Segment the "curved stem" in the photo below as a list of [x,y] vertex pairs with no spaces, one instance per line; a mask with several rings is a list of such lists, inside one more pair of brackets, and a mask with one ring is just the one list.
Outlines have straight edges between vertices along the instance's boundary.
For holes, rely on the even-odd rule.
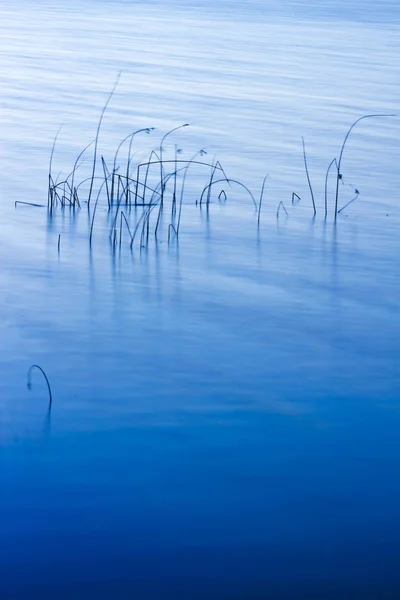
[[310,192],[313,206],[314,216],[316,215],[316,209],[314,196],[310,178],[308,169],[307,158],[306,154],[304,138],[302,136],[303,156],[304,162],[307,179]]
[[202,199],[206,191],[207,192],[208,191],[210,187],[214,185],[222,182],[233,183],[240,186],[246,190],[250,196],[256,209],[258,208],[258,206],[253,194],[252,193],[248,187],[239,181],[231,178],[226,178],[226,177],[218,180],[214,180],[204,188],[200,197],[199,204],[202,204]]
[[95,140],[92,140],[80,153],[77,157],[75,161],[73,169],[66,179],[67,182],[70,176],[72,176],[71,185],[72,192],[73,194],[74,187],[75,173],[78,168],[78,164],[80,159],[87,149],[93,144]]
[[162,159],[163,149],[163,144],[166,138],[174,132],[182,128],[189,126],[189,125],[190,124],[186,123],[184,124],[176,127],[172,129],[165,134],[161,140],[160,145],[160,170],[161,192],[161,202],[163,202],[164,187],[163,180],[163,163]]
[[370,115],[365,115],[359,118],[352,124],[347,132],[342,145],[337,164],[337,179],[336,186],[335,209],[335,218],[339,210],[338,209],[339,186],[339,182],[341,178],[341,164],[344,151],[347,141],[352,131],[357,124],[361,121],[365,119],[376,117],[385,117],[396,116],[393,114],[368,114]]
[[[124,138],[119,144],[116,151],[114,156],[113,167],[113,174],[116,170],[116,164],[119,152],[123,144],[130,138],[129,152],[128,161],[130,154],[134,137],[141,132],[145,132],[149,134],[153,128],[141,128],[131,133]],[[113,201],[114,191],[114,175],[113,177],[111,187],[111,202]]]
[[261,210],[264,192],[265,185],[268,178],[268,173],[264,178],[261,190],[259,202],[258,211],[258,216],[257,221],[259,227],[260,222]]
[[31,389],[32,386],[31,381],[31,374],[33,369],[35,368],[39,370],[43,375],[46,381],[48,389],[49,395],[49,407],[51,407],[52,403],[52,394],[50,384],[47,376],[43,369],[38,365],[34,364],[29,368],[27,375],[28,383],[27,381],[28,389]]

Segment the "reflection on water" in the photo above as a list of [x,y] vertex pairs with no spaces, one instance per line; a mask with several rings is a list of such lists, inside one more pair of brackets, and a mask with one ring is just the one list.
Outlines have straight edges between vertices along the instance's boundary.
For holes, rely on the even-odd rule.
[[[19,8],[8,2],[2,6],[0,58],[3,72],[1,241],[0,486],[0,589],[2,598],[359,598],[396,598],[399,524],[398,299],[398,119],[360,126],[345,151],[342,202],[350,200],[355,186],[362,194],[336,221],[323,215],[325,171],[340,147],[347,126],[362,113],[396,111],[398,67],[393,3],[363,3],[364,22],[354,22],[359,3],[345,3],[338,23],[329,3],[250,3],[222,2],[218,9],[201,4],[85,2],[62,8],[44,2]],[[188,177],[180,235],[168,241],[169,212],[165,212],[158,239],[130,247],[127,230],[120,245],[108,240],[113,221],[104,196],[98,206],[92,243],[88,243],[94,209],[59,207],[49,215],[45,208],[14,204],[15,200],[46,205],[48,159],[54,135],[64,120],[54,157],[53,172],[69,173],[79,152],[93,139],[98,116],[118,71],[124,75],[104,119],[98,150],[110,162],[121,138],[142,126],[158,128],[135,145],[135,164],[149,156],[167,130],[188,120],[192,125],[165,144],[165,156],[174,159],[177,146],[185,160],[207,145],[207,162],[219,157],[229,176],[242,180],[258,195],[265,172],[270,173],[258,228],[257,208],[241,189],[224,187],[227,197],[218,200],[219,188],[206,206],[196,204],[203,175],[194,169]],[[318,214],[313,218],[301,151],[301,135],[306,137],[308,159]],[[51,412],[46,381],[36,372],[31,393],[25,387],[29,365],[38,363],[48,375],[53,395]],[[129,218],[133,228],[143,209],[129,207]],[[79,175],[91,168],[89,155]],[[290,204],[293,190],[302,201]],[[288,214],[276,210],[282,200]]]

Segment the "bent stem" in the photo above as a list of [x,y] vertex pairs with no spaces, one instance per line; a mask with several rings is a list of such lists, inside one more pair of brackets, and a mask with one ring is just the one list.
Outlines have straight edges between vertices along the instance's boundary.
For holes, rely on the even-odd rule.
[[279,217],[281,207],[282,208],[287,216],[288,216],[288,212],[285,207],[285,206],[281,200],[278,205],[276,216],[278,219]]
[[338,214],[340,213],[351,204],[356,200],[359,198],[359,193],[360,192],[356,191],[356,194],[354,198],[353,198],[348,202],[340,209],[338,210]]
[[336,218],[338,211],[339,187],[339,182],[342,177],[341,171],[341,167],[342,159],[345,147],[349,137],[352,131],[357,124],[361,121],[369,118],[380,117],[391,117],[396,116],[393,114],[368,114],[370,115],[365,115],[359,118],[352,124],[347,132],[342,145],[339,157],[337,164],[337,177],[336,186],[335,209],[335,218]]
[[[226,182],[229,184],[233,183],[245,189],[251,198],[256,209],[258,206],[253,194],[247,186],[239,181],[235,179],[225,177],[217,180],[214,180],[205,187],[202,192],[200,197],[199,204],[201,205],[204,194],[209,190],[212,186],[222,182]],[[207,201],[207,207],[209,204]]]
[[52,394],[50,384],[47,376],[43,369],[38,365],[34,364],[29,368],[27,375],[27,384],[29,391],[32,388],[31,379],[32,370],[35,368],[39,370],[43,375],[47,384],[49,395],[49,408],[51,407],[52,403]]

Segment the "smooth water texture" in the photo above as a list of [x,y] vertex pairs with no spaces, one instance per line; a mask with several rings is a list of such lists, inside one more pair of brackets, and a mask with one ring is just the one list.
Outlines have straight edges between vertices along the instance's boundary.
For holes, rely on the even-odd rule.
[[[329,180],[328,217],[324,219],[325,168],[339,153],[347,129],[356,118],[369,114],[399,115],[398,2],[262,1],[180,2],[76,1],[66,4],[4,1],[0,9],[1,138],[0,191],[0,597],[8,599],[42,598],[238,599],[397,598],[400,594],[398,569],[400,524],[399,375],[399,116],[375,117],[358,123],[343,155],[340,207],[361,193],[334,221],[334,176]],[[218,201],[219,187],[207,208],[195,204],[210,172],[194,168],[187,184],[179,239],[168,242],[167,221],[144,249],[137,239],[130,250],[126,230],[120,247],[108,243],[110,222],[104,195],[99,202],[91,247],[88,242],[92,212],[59,207],[50,216],[45,208],[13,203],[47,204],[48,164],[55,133],[63,122],[54,153],[53,172],[70,173],[77,154],[94,138],[100,113],[119,71],[122,76],[102,122],[98,152],[110,161],[121,138],[144,126],[156,129],[135,139],[135,164],[146,159],[170,128],[189,123],[166,142],[164,155],[173,160],[176,147],[186,159],[205,148],[207,161],[217,157],[230,177],[245,182],[258,199],[264,175],[269,174],[258,228],[256,208],[243,188],[225,186],[227,202]],[[49,377],[54,397],[50,412],[45,378],[35,369],[30,392],[26,375],[30,364],[39,364]],[[314,217],[302,153],[303,135],[318,214]],[[79,172],[79,179],[90,173],[90,151]],[[292,205],[293,191],[302,199]]]

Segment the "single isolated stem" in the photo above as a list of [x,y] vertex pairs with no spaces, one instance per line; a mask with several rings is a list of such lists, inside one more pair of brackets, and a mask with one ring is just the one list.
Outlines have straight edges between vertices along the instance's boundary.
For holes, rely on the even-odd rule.
[[260,223],[261,209],[262,205],[264,190],[266,182],[268,178],[268,173],[264,178],[261,190],[259,202],[258,211],[258,216],[257,220],[258,226]]
[[309,174],[307,162],[307,158],[306,154],[304,138],[302,136],[303,155],[305,167],[306,174],[309,187],[313,206],[314,213],[314,217],[316,214],[316,209],[314,196]]
[[91,181],[88,198],[88,207],[90,206],[90,202],[92,193],[96,167],[97,155],[98,140],[101,126],[103,118],[109,103],[114,93],[120,79],[121,73],[118,73],[115,83],[112,89],[102,110],[98,124],[96,133],[92,172]]
[[32,388],[31,379],[32,370],[35,368],[39,370],[43,375],[46,381],[48,389],[49,395],[49,407],[51,407],[52,403],[52,394],[50,384],[47,376],[43,369],[38,365],[34,364],[29,368],[27,375],[27,384],[29,391]]
[[280,201],[277,210],[276,217],[279,218],[280,210],[282,207],[287,217],[288,215],[288,213],[282,201]]
[[292,206],[299,203],[301,201],[301,197],[297,194],[294,191],[292,194]]

